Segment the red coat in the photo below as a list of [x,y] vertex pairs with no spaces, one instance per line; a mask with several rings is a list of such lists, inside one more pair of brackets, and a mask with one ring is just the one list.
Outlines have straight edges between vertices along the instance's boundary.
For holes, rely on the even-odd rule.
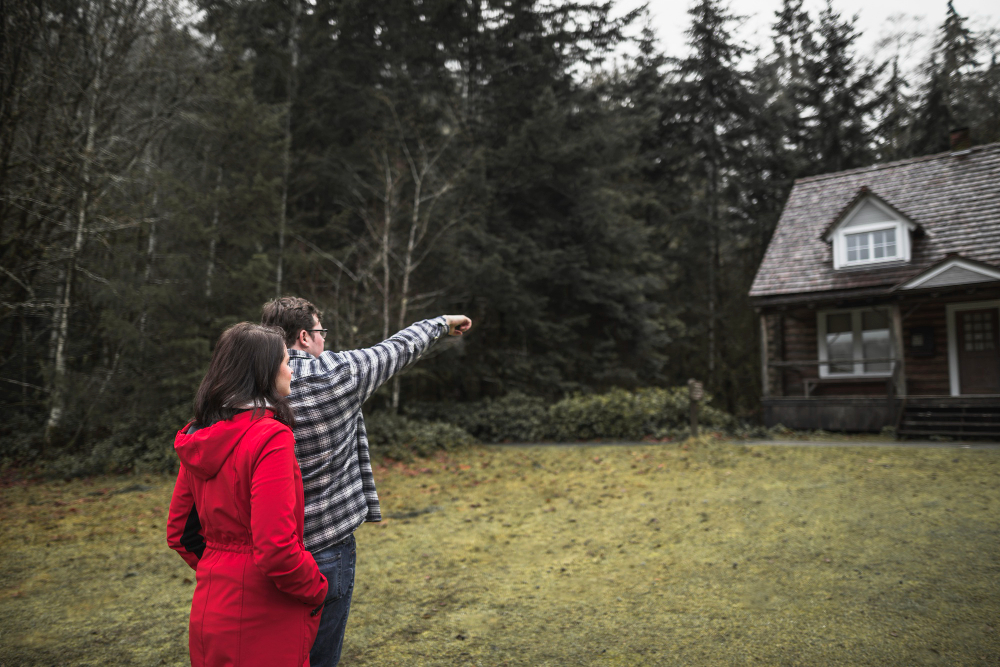
[[328,585],[310,553],[303,546],[303,487],[291,430],[270,416],[252,419],[250,411],[187,435],[187,426],[176,435],[175,449],[182,463],[171,501],[167,532],[168,542],[197,573],[189,627],[189,646],[192,666],[308,666],[309,651],[315,638],[320,617],[314,610],[325,601]]

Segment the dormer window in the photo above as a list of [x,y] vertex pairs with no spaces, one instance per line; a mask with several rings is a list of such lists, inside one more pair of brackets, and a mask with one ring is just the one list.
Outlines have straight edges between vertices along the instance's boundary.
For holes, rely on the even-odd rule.
[[883,260],[893,260],[897,258],[896,234],[896,227],[886,229],[857,233],[845,233],[845,238],[847,246],[847,263],[859,263]]
[[824,235],[824,240],[832,244],[834,269],[841,269],[867,266],[890,262],[908,262],[910,258],[910,232],[918,228],[915,224],[876,196],[865,189],[859,195],[838,222],[832,225]]

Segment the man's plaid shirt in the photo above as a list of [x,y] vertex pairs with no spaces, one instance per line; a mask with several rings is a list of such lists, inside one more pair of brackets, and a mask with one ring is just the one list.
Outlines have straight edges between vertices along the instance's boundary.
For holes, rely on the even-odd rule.
[[382,519],[374,481],[362,405],[383,383],[418,358],[436,341],[448,333],[448,325],[443,317],[418,322],[371,348],[342,352],[325,351],[318,357],[293,349],[288,350],[293,376],[289,400],[294,410],[296,425],[294,429],[296,454],[301,468],[305,499],[304,543],[307,549],[315,553],[343,540],[365,521],[376,522]]

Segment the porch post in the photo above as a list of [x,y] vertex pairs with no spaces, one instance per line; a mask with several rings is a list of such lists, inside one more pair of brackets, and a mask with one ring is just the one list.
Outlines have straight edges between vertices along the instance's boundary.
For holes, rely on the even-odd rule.
[[895,353],[893,356],[899,360],[893,363],[895,364],[896,394],[899,397],[907,397],[907,388],[905,368],[904,338],[903,334],[901,308],[898,302],[891,307],[893,343]]
[[768,340],[768,333],[766,316],[762,310],[760,316],[761,356],[762,398],[768,398],[770,394],[769,387],[768,349],[769,345]]

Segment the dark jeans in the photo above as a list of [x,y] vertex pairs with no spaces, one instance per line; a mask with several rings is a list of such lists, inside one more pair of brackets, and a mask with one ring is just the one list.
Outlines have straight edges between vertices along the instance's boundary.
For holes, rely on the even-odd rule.
[[329,588],[316,639],[310,653],[310,667],[335,667],[340,659],[353,590],[356,559],[356,539],[352,535],[345,540],[325,550],[313,554],[320,570],[328,580]]

